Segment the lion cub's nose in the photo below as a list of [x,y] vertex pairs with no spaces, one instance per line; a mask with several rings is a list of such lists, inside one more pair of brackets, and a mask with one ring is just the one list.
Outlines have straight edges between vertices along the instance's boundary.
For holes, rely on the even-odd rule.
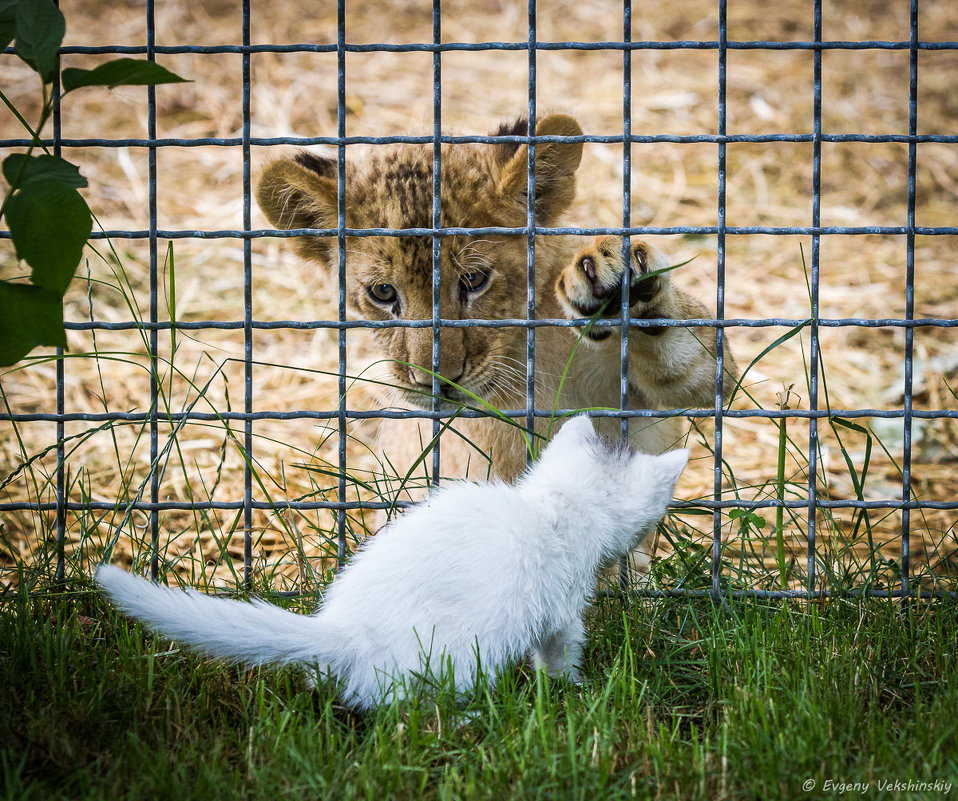
[[[411,381],[415,386],[424,388],[427,391],[431,392],[432,388],[433,376],[432,372],[418,367],[410,366],[409,371]],[[440,374],[443,378],[453,382],[459,384],[465,372],[463,361],[457,365],[453,365],[443,362],[440,369]],[[447,390],[448,386],[444,381],[440,381],[440,392]]]

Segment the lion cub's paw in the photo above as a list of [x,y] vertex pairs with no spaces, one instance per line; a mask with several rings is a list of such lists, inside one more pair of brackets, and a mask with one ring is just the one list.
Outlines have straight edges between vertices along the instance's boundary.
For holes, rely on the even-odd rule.
[[[629,294],[630,316],[647,318],[669,316],[656,309],[656,302],[668,292],[669,280],[667,273],[650,276],[647,273],[667,267],[667,263],[661,254],[647,243],[636,240],[631,241],[629,265],[623,265],[621,237],[608,235],[596,238],[592,245],[580,251],[558,277],[556,287],[558,299],[570,316],[575,317],[618,317],[620,312],[620,289],[623,272],[628,268],[630,287]],[[600,341],[611,335],[613,329],[591,327],[584,330],[584,335],[595,341]],[[647,327],[640,330],[650,335],[661,334],[662,327]]]

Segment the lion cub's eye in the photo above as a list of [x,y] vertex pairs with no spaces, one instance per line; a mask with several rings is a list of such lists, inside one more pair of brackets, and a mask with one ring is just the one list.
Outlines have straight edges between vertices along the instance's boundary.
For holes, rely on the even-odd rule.
[[397,298],[397,293],[395,289],[391,284],[385,283],[371,284],[367,288],[368,292],[373,299],[380,303],[393,303]]
[[488,271],[472,271],[461,275],[459,280],[461,288],[465,291],[473,293],[478,291],[485,287],[489,280],[491,273]]

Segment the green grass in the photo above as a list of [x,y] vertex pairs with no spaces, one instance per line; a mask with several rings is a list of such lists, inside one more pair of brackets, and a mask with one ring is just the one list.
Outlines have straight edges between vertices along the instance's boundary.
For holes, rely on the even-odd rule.
[[[870,783],[865,797],[935,797],[935,793],[882,793],[878,782],[943,780],[958,788],[958,606],[949,602],[832,601],[822,606],[733,601],[729,613],[704,600],[640,601],[624,610],[616,601],[603,601],[591,616],[583,688],[554,684],[521,665],[503,674],[495,691],[481,690],[464,709],[445,696],[402,703],[361,717],[344,710],[328,686],[312,692],[293,669],[242,671],[198,659],[122,618],[81,584],[59,594],[7,596],[0,619],[0,760],[5,798],[175,798],[428,798],[813,798],[836,795],[820,791],[825,781]],[[805,794],[801,785],[811,778],[819,789]]]

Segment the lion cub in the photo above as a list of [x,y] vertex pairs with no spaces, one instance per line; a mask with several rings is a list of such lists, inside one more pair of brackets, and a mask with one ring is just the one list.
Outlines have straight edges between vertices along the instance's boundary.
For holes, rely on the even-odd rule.
[[[365,158],[348,161],[344,176],[344,253],[338,248],[339,177],[336,160],[304,152],[269,163],[260,176],[256,200],[275,227],[304,233],[294,240],[300,254],[326,268],[321,277],[335,292],[343,266],[348,318],[378,323],[375,329],[350,330],[350,342],[362,335],[373,339],[365,351],[385,371],[382,407],[454,411],[462,406],[524,411],[529,403],[527,365],[531,335],[534,354],[531,399],[536,409],[619,408],[622,393],[620,345],[610,328],[592,328],[585,334],[589,347],[577,347],[578,330],[545,324],[529,330],[521,324],[483,325],[481,321],[526,320],[530,312],[527,222],[530,204],[538,227],[556,227],[575,198],[576,173],[582,157],[582,128],[572,117],[557,113],[537,119],[534,134],[549,138],[535,145],[534,197],[528,197],[529,126],[525,118],[492,132],[504,141],[442,145],[440,227],[460,229],[458,233],[440,235],[438,256],[431,235],[397,233],[365,235],[361,229],[430,229],[433,225],[433,145],[401,145],[373,148]],[[706,308],[680,290],[667,275],[643,278],[667,262],[651,247],[633,240],[630,264],[622,264],[620,240],[605,236],[583,251],[582,237],[537,235],[534,241],[533,314],[538,321],[588,317],[602,306],[627,268],[634,275],[632,316],[679,318],[711,317]],[[714,328],[663,327],[631,329],[627,385],[629,409],[681,409],[714,405],[716,360]],[[441,444],[443,476],[514,480],[528,463],[524,432],[494,416],[455,419]],[[421,462],[421,448],[432,439],[432,420],[384,420],[378,444],[398,474]],[[657,454],[676,446],[685,431],[680,418],[636,418],[629,421],[629,441],[639,450]],[[439,326],[439,392],[433,399],[433,326],[403,326],[390,323],[433,319],[434,261],[438,261],[438,316],[453,323]],[[604,434],[618,435],[619,421],[607,418],[597,423]],[[555,431],[547,415],[536,417],[537,433]],[[735,374],[735,362],[726,348],[723,367],[730,380]]]

